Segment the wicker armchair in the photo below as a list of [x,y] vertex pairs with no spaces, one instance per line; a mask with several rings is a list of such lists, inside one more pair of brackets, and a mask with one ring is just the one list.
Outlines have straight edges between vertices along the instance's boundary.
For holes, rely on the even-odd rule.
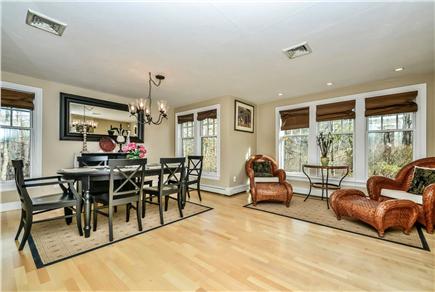
[[[286,181],[286,174],[283,169],[279,169],[275,160],[268,156],[264,155],[254,155],[249,158],[245,165],[245,169],[250,181],[250,190],[252,199],[254,206],[261,201],[279,201],[283,202],[288,207],[289,207],[293,192],[292,186]],[[269,183],[266,179],[259,182],[255,176],[253,166],[254,162],[264,162],[269,161],[271,165],[271,174]]]
[[[435,168],[435,157],[429,157],[427,158],[419,159],[403,167],[396,175],[395,180],[380,176],[373,176],[368,179],[367,184],[367,189],[371,199],[381,201],[391,199],[391,196],[386,195],[385,190],[392,190],[401,191],[404,195],[409,194],[408,197],[401,196],[402,199],[406,198],[414,201],[419,204],[419,211],[418,222],[424,225],[428,233],[433,233],[433,231],[435,220],[435,184],[432,184],[426,187],[420,200],[420,202],[412,199],[419,196],[412,194],[406,193],[410,186],[413,176],[413,170],[415,166]],[[398,192],[399,196],[400,192]]]

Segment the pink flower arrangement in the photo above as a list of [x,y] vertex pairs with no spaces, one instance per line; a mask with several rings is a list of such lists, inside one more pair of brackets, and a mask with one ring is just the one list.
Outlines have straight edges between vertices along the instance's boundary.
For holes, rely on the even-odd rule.
[[122,149],[122,150],[124,153],[128,153],[127,156],[128,159],[134,159],[145,158],[147,151],[143,145],[138,145],[135,143],[128,143],[128,144],[123,146]]

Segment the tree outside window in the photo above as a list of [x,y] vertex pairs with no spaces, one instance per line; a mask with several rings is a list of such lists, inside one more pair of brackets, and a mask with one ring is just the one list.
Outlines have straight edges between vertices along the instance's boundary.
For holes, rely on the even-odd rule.
[[201,121],[201,153],[204,157],[203,164],[203,171],[206,173],[217,173],[217,120],[208,118]]
[[302,128],[300,129],[295,129],[282,131],[283,133],[281,140],[281,153],[283,153],[283,167],[285,171],[290,172],[302,172],[302,165],[308,163],[308,140],[309,128]]

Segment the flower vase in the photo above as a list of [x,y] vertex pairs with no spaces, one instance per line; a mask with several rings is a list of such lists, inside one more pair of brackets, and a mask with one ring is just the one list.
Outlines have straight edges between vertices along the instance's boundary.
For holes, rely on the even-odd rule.
[[329,158],[326,156],[322,156],[321,159],[321,165],[324,166],[328,166],[329,164]]

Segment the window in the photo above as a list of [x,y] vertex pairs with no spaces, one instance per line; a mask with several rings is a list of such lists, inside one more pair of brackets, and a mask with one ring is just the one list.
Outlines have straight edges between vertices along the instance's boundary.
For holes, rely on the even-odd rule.
[[324,121],[318,122],[318,132],[328,133],[332,134],[334,138],[330,157],[330,164],[335,165],[348,165],[351,171],[350,175],[352,174],[353,166],[353,149],[354,121],[353,119],[340,119],[342,120]]
[[219,167],[220,163],[219,159],[220,155],[219,142],[219,105],[208,107],[193,110],[188,112],[176,114],[177,125],[176,129],[177,133],[176,138],[176,151],[178,156],[199,155],[204,156],[203,163],[203,174],[205,178],[218,179],[219,177]]
[[302,165],[308,163],[308,138],[309,128],[299,128],[301,129],[296,129],[281,131],[283,134],[281,140],[283,159],[283,169],[288,172],[302,172]]
[[0,143],[1,167],[0,178],[2,182],[9,181],[14,179],[14,172],[11,161],[15,159],[22,159],[24,162],[24,173],[25,177],[30,177],[31,173],[31,168],[30,164],[31,160],[32,113],[32,110],[21,109],[9,107],[2,107],[0,111]]
[[368,140],[368,175],[380,175],[390,177],[394,177],[397,172],[406,164],[413,160],[414,121],[414,113],[401,113],[379,116],[371,116],[367,118]]

